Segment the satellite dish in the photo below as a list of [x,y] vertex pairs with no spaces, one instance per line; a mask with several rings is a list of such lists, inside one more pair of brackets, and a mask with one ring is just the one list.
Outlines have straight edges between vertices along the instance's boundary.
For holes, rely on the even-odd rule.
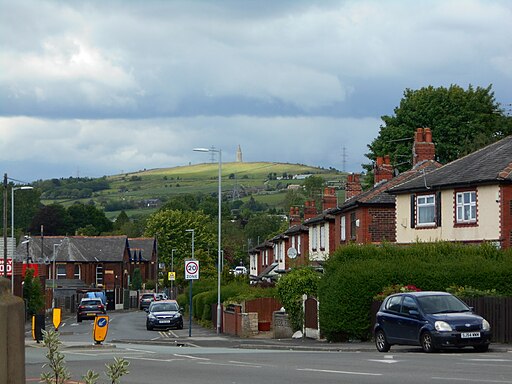
[[287,252],[288,257],[291,259],[295,259],[297,256],[297,251],[294,247],[290,247]]
[[[44,264],[47,265],[49,265],[50,264],[50,260],[47,256],[44,260]],[[38,260],[39,264],[42,264],[42,260],[40,257]]]

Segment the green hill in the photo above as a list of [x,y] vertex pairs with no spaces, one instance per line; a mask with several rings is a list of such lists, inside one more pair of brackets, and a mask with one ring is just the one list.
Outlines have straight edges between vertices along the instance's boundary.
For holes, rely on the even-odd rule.
[[[218,163],[204,163],[194,165],[154,169],[109,176],[98,179],[77,179],[73,178],[38,182],[43,194],[43,204],[57,203],[69,205],[77,201],[84,203],[93,203],[104,208],[108,217],[115,217],[123,209],[131,216],[141,214],[148,214],[155,210],[164,202],[174,195],[186,193],[218,193]],[[272,207],[280,208],[289,184],[301,185],[306,175],[320,176],[331,185],[340,185],[347,175],[334,169],[326,169],[296,164],[260,162],[231,162],[222,164],[222,196],[235,200],[253,198]]]

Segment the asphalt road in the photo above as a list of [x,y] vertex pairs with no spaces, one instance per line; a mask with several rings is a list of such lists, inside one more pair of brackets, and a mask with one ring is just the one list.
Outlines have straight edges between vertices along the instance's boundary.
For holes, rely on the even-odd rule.
[[[189,329],[167,331],[145,331],[144,312],[123,312],[111,314],[107,341],[99,347],[92,342],[92,322],[75,323],[71,318],[64,323],[60,329],[67,366],[72,373],[74,380],[79,380],[88,369],[103,372],[105,363],[113,361],[113,357],[123,357],[130,362],[129,374],[123,378],[122,383],[209,383],[235,383],[239,384],[276,383],[310,384],[314,382],[329,383],[512,383],[512,353],[506,348],[495,349],[487,353],[477,353],[469,349],[447,353],[425,354],[418,348],[394,348],[388,353],[379,353],[367,344],[338,349],[310,343],[307,349],[288,347],[288,341],[265,342],[261,340],[245,343],[239,339],[214,335],[213,331],[192,327],[192,337],[188,337]],[[44,355],[46,350],[28,338],[26,344],[26,367],[27,382],[37,382],[45,361]],[[107,382],[102,373],[100,382]]]

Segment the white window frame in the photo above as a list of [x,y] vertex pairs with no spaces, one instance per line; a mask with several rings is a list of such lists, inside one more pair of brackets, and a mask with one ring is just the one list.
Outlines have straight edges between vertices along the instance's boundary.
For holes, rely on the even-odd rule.
[[346,241],[346,216],[341,216],[340,225],[341,241]]
[[320,228],[320,248],[321,250],[325,250],[326,248],[326,227],[325,225],[321,225]]
[[462,224],[475,223],[477,220],[477,196],[476,191],[471,191],[456,192],[456,224]]
[[[104,280],[104,276],[103,265],[101,264],[97,264],[95,270],[95,278],[96,286],[103,285]],[[101,277],[98,276],[102,275],[101,276]]]
[[[80,280],[81,278],[81,265],[79,264],[75,264],[74,267],[74,279],[76,279]],[[78,269],[78,274],[76,273],[77,271],[77,267]]]
[[300,234],[296,236],[297,238],[296,245],[297,243],[296,251],[297,249],[297,254],[300,255],[301,253],[301,236]]
[[[66,279],[66,264],[61,264],[57,263],[56,268],[56,279]],[[63,273],[62,274],[62,269],[65,272]]]
[[311,247],[313,251],[315,251],[317,250],[318,238],[317,240],[318,233],[318,229],[316,225],[314,226],[312,226],[312,236]]
[[[435,194],[430,194],[428,195],[418,195],[416,198],[416,224],[418,227],[427,226],[436,226],[436,198]],[[430,221],[428,213],[431,213],[431,219]]]

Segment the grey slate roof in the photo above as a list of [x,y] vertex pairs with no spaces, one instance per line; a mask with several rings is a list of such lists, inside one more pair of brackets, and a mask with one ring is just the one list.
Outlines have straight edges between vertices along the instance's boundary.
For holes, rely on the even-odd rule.
[[152,256],[153,251],[156,246],[156,242],[154,238],[129,238],[128,243],[130,251],[130,257],[134,259],[140,257],[144,260],[150,261]]
[[[127,236],[90,237],[74,236],[67,237],[61,236],[47,236],[42,239],[39,237],[33,237],[29,243],[29,252],[30,256],[34,262],[40,261],[43,262],[45,258],[53,261],[53,253],[55,248],[56,262],[78,262],[82,263],[93,262],[122,262],[125,248],[129,245],[127,245]],[[25,260],[27,250],[26,245],[20,244],[17,249],[17,254]]]
[[443,166],[436,170],[394,187],[388,191],[395,194],[425,190],[426,189],[442,189],[480,184],[512,183],[512,135]]

